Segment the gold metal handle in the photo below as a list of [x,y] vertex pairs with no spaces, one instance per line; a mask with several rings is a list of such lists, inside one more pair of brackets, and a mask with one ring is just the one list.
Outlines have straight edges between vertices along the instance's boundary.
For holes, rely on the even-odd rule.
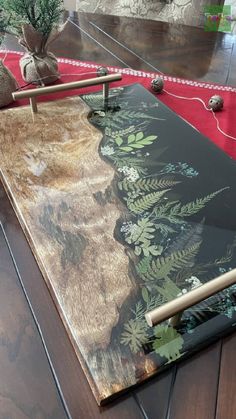
[[31,89],[23,91],[14,92],[12,95],[14,100],[18,100],[22,99],[29,98],[33,114],[37,112],[37,108],[36,97],[39,96],[54,93],[75,89],[103,84],[104,86],[104,102],[106,102],[108,98],[109,83],[122,80],[122,76],[119,72],[118,74],[113,74],[105,76],[84,80],[68,83],[61,84],[39,88]]
[[[168,319],[172,319],[173,320],[176,316],[180,317],[183,311],[196,304],[206,299],[228,287],[236,283],[236,269],[234,269],[218,277],[195,289],[151,311],[146,313],[145,316],[147,322],[150,327],[154,326]],[[172,321],[173,326],[174,325],[175,321]]]

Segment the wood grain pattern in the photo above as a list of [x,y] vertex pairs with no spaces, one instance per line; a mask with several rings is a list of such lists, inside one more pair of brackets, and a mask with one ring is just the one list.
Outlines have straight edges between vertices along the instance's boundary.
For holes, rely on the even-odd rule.
[[[131,392],[127,397],[120,397],[119,401],[111,404],[105,408],[99,408],[93,395],[91,389],[82,369],[57,310],[48,291],[48,289],[28,244],[11,205],[1,185],[0,190],[0,219],[3,224],[18,270],[21,276],[23,285],[33,309],[41,330],[49,352],[50,358],[71,416],[74,419],[82,418],[89,419],[103,418],[104,419],[118,419],[125,417],[128,419],[142,419],[143,416]],[[9,411],[10,419],[13,410],[14,406]],[[3,296],[8,299],[5,292]],[[11,392],[11,386],[9,386],[9,392]]]
[[[88,107],[78,98],[62,100],[59,104],[47,104],[35,118],[33,126],[29,122],[29,108],[3,112],[1,120],[1,128],[3,133],[1,149],[3,178],[6,183],[19,217],[34,250],[42,271],[55,296],[57,304],[63,312],[67,326],[78,351],[78,346],[86,363],[88,354],[96,341],[96,349],[104,349],[109,345],[111,330],[118,321],[118,311],[124,300],[129,295],[132,285],[128,275],[128,259],[122,247],[113,237],[116,222],[120,215],[119,206],[114,198],[104,206],[99,204],[95,194],[105,192],[111,183],[114,175],[113,170],[100,159],[97,149],[102,135],[87,122]],[[94,371],[92,366],[90,371],[96,382],[101,382],[102,398],[110,394],[109,383],[97,373],[100,369],[95,360]],[[9,153],[13,155],[17,143],[18,156],[9,167]],[[11,134],[12,117],[18,129],[18,135]],[[79,276],[83,276],[83,281],[78,282]],[[48,119],[49,114],[55,115]],[[103,253],[99,252],[102,245]],[[74,298],[75,293],[79,298]],[[91,305],[91,294],[93,298]]]
[[12,419],[28,419],[32,418],[43,419],[66,419],[67,415],[65,411],[57,389],[43,345],[19,281],[3,234],[2,228],[0,228],[0,345],[0,417]]

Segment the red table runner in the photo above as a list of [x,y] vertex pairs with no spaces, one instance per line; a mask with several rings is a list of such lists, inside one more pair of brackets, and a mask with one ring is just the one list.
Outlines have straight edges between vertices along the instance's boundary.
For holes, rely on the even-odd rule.
[[[189,98],[193,97],[197,97],[201,99],[207,104],[211,96],[218,94],[222,96],[224,100],[224,109],[216,114],[220,124],[220,128],[230,136],[236,137],[236,124],[234,118],[236,118],[236,87],[225,86],[216,84],[181,79],[164,75],[165,90],[173,94]],[[236,160],[236,141],[226,137],[217,129],[217,125],[212,113],[205,110],[203,104],[198,101],[192,101],[176,98],[162,91],[157,97],[179,115],[195,127],[202,133],[210,139],[230,156]],[[95,77],[96,73],[96,69],[100,64],[78,61],[67,59],[59,59],[59,70],[62,75],[60,83]],[[110,72],[121,72],[123,76],[122,82],[113,83],[112,86],[117,86],[126,85],[138,82],[151,91],[150,82],[157,75],[154,73],[150,73],[128,69],[122,69],[115,67],[109,67]],[[6,66],[10,69],[16,78],[21,87],[25,84],[20,75],[19,60],[23,53],[8,52],[4,62]],[[100,90],[102,86],[95,87],[58,93],[40,98],[39,101],[45,101],[54,100],[68,96],[76,95],[90,92]],[[28,103],[28,101],[15,102],[12,106],[17,106]],[[4,57],[5,53],[1,52],[0,58]]]

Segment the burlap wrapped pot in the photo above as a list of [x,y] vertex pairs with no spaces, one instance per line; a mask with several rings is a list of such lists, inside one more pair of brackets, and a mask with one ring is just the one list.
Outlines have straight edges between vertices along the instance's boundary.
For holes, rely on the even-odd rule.
[[57,80],[60,76],[58,70],[58,65],[56,57],[52,53],[48,51],[49,44],[57,37],[60,32],[53,32],[48,36],[45,37],[43,34],[37,31],[29,24],[25,24],[22,28],[22,37],[19,42],[26,48],[27,52],[21,59],[20,62],[21,73],[24,80],[28,83],[39,84],[44,85],[49,84]]
[[0,108],[1,108],[8,105],[13,102],[12,94],[18,87],[18,85],[13,75],[5,66],[2,60],[0,60]]

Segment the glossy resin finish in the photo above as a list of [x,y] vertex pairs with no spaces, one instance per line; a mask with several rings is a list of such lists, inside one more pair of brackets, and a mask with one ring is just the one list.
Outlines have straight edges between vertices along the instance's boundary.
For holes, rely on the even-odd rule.
[[149,329],[144,319],[145,312],[196,287],[235,266],[235,193],[234,182],[236,171],[234,162],[200,134],[173,113],[139,85],[112,90],[108,109],[104,112],[102,94],[98,93],[40,105],[33,121],[29,107],[1,111],[0,130],[1,174],[6,189],[47,283],[50,289],[94,393],[99,403],[156,373],[160,368],[196,350],[222,334],[231,331],[236,319],[235,286],[185,312],[180,326],[175,329],[166,323]]

